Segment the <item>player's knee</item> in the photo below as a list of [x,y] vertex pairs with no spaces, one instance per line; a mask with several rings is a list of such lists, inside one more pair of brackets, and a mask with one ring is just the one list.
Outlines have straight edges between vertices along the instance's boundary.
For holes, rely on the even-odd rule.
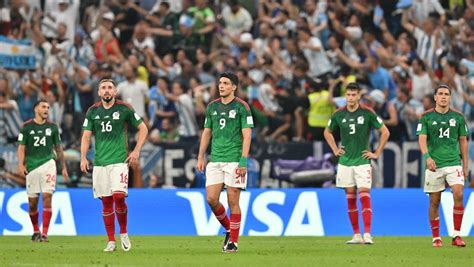
[[453,192],[453,196],[455,204],[456,202],[460,203],[458,202],[462,203],[463,201],[463,192],[462,190],[458,190],[458,191]]
[[114,193],[113,195],[113,199],[115,203],[120,203],[125,202],[125,194],[121,193]]
[[209,196],[206,196],[206,200],[208,204],[211,208],[213,208],[219,205],[219,199],[217,197],[211,196],[207,195]]
[[109,213],[113,212],[113,198],[111,197],[103,197],[102,200],[103,208],[103,212],[105,213]]

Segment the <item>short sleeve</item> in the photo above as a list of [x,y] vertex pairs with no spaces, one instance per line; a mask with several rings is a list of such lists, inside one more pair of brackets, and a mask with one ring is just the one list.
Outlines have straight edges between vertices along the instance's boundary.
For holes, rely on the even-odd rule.
[[17,144],[20,145],[25,145],[26,143],[26,135],[25,133],[26,131],[24,126],[20,131],[18,137]]
[[127,122],[133,126],[133,127],[137,128],[143,121],[141,117],[135,112],[133,108],[126,106],[127,114],[126,119],[127,117]]
[[59,145],[61,144],[61,140],[59,130],[57,126],[55,125],[53,132],[53,144],[55,145]]
[[460,122],[459,132],[459,136],[467,136],[468,134],[468,127],[465,121],[465,120],[464,116],[460,116],[460,120],[459,124]]
[[425,116],[422,116],[417,126],[416,133],[418,136],[421,135],[427,135],[427,131],[426,118]]
[[241,105],[241,127],[242,129],[247,128],[253,128],[254,126],[254,124],[252,114],[250,108],[247,106]]
[[371,111],[369,113],[369,117],[371,124],[374,128],[379,129],[383,126],[383,120],[375,113]]
[[83,130],[87,130],[92,131],[93,129],[92,112],[92,111],[93,110],[89,109],[86,114],[86,118],[84,120],[82,127]]
[[337,130],[339,126],[338,125],[337,121],[337,117],[336,113],[334,113],[329,120],[327,125],[327,129],[331,132],[333,132]]
[[211,128],[212,130],[212,124],[211,113],[211,109],[209,105],[206,110],[204,125],[204,128]]

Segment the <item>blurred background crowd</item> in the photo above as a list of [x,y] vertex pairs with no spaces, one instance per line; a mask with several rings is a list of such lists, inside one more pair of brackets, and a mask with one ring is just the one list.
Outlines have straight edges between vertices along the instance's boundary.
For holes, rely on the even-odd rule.
[[98,100],[97,85],[101,78],[112,78],[117,81],[120,98],[130,103],[150,127],[150,144],[182,142],[197,142],[202,129],[206,104],[217,97],[215,76],[222,71],[235,71],[242,83],[236,94],[250,103],[256,125],[254,140],[261,142],[299,142],[323,140],[322,132],[333,112],[344,103],[345,84],[356,81],[364,87],[364,102],[377,112],[391,131],[390,140],[397,142],[416,140],[415,130],[418,119],[423,112],[433,106],[433,88],[441,82],[452,87],[452,106],[465,114],[470,125],[473,121],[474,87],[474,0],[181,0],[144,0],[140,1],[122,0],[0,0],[0,34],[11,39],[30,40],[35,48],[36,65],[34,69],[0,69],[0,145],[15,144],[21,123],[33,117],[33,103],[43,97],[50,103],[50,119],[60,126],[64,147],[79,149],[81,125],[88,107]]

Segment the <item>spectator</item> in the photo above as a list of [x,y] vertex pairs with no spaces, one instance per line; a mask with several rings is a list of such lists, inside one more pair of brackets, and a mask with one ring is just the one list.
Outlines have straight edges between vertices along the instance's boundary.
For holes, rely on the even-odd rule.
[[311,36],[311,31],[307,28],[299,28],[298,30],[299,46],[309,64],[309,68],[308,75],[314,79],[326,80],[330,74],[332,66],[326,54],[321,42],[317,37]]
[[149,89],[146,83],[142,81],[137,79],[137,70],[132,68],[131,62],[126,62],[123,67],[123,73],[126,79],[126,80],[122,82],[117,85],[117,91],[122,100],[126,102],[131,104],[133,108],[138,115],[145,120],[147,120],[147,115],[145,111],[145,104],[148,100],[148,91]]

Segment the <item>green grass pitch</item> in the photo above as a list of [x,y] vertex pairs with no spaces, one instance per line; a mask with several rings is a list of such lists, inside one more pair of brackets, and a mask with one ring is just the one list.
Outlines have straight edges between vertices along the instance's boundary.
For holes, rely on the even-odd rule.
[[112,253],[101,252],[106,244],[106,236],[97,236],[63,237],[50,236],[50,243],[32,243],[27,236],[18,237],[0,236],[0,266],[65,266],[87,266],[91,265],[100,266],[112,265],[135,266],[318,266],[330,267],[339,266],[474,266],[474,237],[465,238],[468,247],[463,248],[451,247],[450,238],[443,237],[444,247],[437,249],[431,248],[431,237],[374,237],[375,245],[345,245],[346,237],[240,237],[239,247],[240,251],[234,254],[225,254],[220,251],[223,237],[199,237],[135,236],[131,235],[132,250],[128,252],[122,251],[119,242],[117,251]]

